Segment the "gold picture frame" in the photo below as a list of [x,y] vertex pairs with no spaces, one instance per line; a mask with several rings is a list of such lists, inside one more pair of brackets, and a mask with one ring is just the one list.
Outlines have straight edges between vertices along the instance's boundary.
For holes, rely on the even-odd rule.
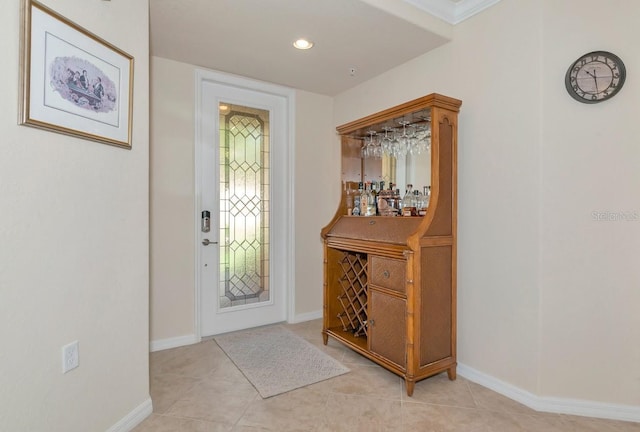
[[52,131],[129,149],[132,145],[133,92],[133,74],[134,60],[132,56],[71,21],[35,0],[24,0],[21,41],[21,68],[19,124]]

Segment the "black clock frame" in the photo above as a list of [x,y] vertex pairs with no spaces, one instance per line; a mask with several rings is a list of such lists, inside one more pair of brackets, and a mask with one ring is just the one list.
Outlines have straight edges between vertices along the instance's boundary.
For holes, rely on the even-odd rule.
[[[570,65],[565,75],[565,86],[570,96],[581,103],[592,104],[603,102],[610,99],[618,93],[622,88],[626,79],[626,68],[622,60],[616,55],[606,51],[594,51],[581,56]],[[620,75],[618,84],[612,92],[600,99],[585,99],[578,94],[571,83],[571,71],[585,59],[602,56],[610,60],[616,64],[619,70]],[[585,64],[589,62],[588,60]]]

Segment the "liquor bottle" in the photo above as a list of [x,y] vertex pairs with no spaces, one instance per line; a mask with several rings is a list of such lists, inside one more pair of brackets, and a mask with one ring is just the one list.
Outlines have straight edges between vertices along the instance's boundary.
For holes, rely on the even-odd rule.
[[363,190],[360,197],[360,215],[363,216],[367,216],[368,203],[369,197],[369,192],[367,188],[367,183],[363,183]]
[[349,182],[345,182],[345,198],[346,202],[347,212],[346,214],[350,216],[353,214],[354,200],[354,192],[355,192],[351,187]]
[[407,217],[416,215],[415,201],[415,197],[413,193],[413,188],[412,184],[407,184],[407,189],[404,197],[402,201],[402,215]]
[[352,213],[355,216],[360,216],[361,214],[360,210],[361,208],[361,197],[363,190],[363,183],[359,181],[358,188],[358,192],[354,194],[353,200],[354,202]]
[[371,198],[371,182],[365,182],[363,195],[361,197],[361,216],[371,216],[371,202],[370,204]]
[[377,184],[374,180],[371,184],[367,215],[370,216],[374,216],[378,215],[378,210],[377,201],[378,195],[377,188]]
[[423,189],[424,189],[425,201],[426,204],[425,207],[428,207],[430,202],[431,190],[431,186],[424,186]]
[[417,214],[418,216],[422,216],[426,215],[427,206],[426,201],[426,197],[424,193],[420,193],[420,192],[416,190],[415,192],[416,194],[416,208]]

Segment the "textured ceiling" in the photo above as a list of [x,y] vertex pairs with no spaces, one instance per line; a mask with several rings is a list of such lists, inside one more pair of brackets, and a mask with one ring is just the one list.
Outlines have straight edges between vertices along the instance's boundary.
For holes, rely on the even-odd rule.
[[[452,33],[452,24],[427,12],[422,2],[434,2],[451,12],[456,3],[452,0],[297,0],[150,0],[151,38],[151,55],[326,95],[332,96],[448,42]],[[300,51],[292,48],[292,42],[301,37],[308,38],[316,44],[310,51]],[[461,0],[475,2],[488,0]]]

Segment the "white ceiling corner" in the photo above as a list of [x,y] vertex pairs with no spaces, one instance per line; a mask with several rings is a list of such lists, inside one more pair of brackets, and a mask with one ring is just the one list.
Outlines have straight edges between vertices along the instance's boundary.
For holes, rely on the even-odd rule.
[[499,0],[403,0],[451,24],[457,24],[486,9],[501,1]]

